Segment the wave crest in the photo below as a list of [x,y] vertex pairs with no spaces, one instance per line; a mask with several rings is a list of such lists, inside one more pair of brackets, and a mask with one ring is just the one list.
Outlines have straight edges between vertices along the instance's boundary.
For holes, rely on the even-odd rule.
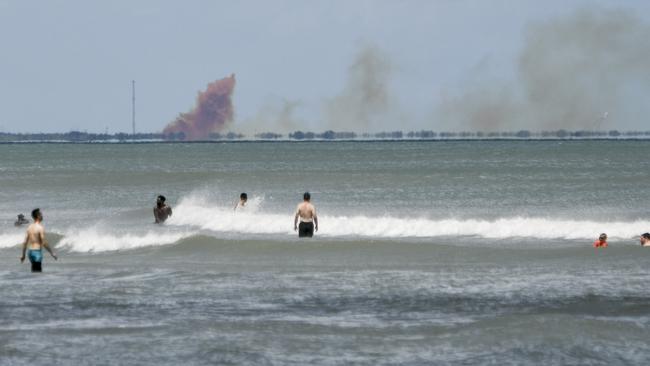
[[[264,199],[260,197],[252,197],[244,209],[233,210],[233,206],[213,205],[197,194],[182,200],[174,209],[174,215],[162,226],[136,227],[127,228],[98,225],[90,228],[64,230],[62,234],[48,234],[49,239],[60,247],[79,252],[93,252],[127,250],[145,247],[175,244],[184,239],[196,236],[205,236],[217,239],[250,239],[269,238],[280,239],[296,237],[293,228],[293,212],[271,213],[262,210]],[[589,243],[604,231],[614,240],[633,238],[650,228],[650,222],[641,220],[626,222],[603,222],[584,220],[566,220],[522,217],[500,218],[495,220],[450,218],[437,220],[426,218],[405,218],[388,216],[374,217],[360,215],[349,216],[326,213],[320,216],[320,229],[317,236],[327,238],[399,239],[404,238],[480,238],[496,240],[510,239],[573,240],[584,240]],[[17,231],[0,234],[0,249],[18,246],[24,238],[24,232]]]
[[[523,217],[501,218],[495,220],[473,219],[457,219],[453,218],[437,220],[426,218],[403,218],[387,216],[380,217],[333,215],[319,215],[319,235],[330,237],[346,237],[351,236],[385,238],[419,238],[449,236],[460,236],[496,239],[519,238],[556,239],[594,239],[602,232],[607,232],[610,238],[628,238],[636,236],[650,228],[650,222],[641,220],[626,222],[603,222],[584,220],[560,220],[545,218],[533,218]],[[293,212],[280,214],[263,212],[259,206],[264,201],[260,199],[245,210],[239,211],[221,207],[210,207],[195,199],[183,200],[175,210],[175,216],[168,224],[176,226],[191,226],[214,232],[226,232],[256,234],[293,234]]]

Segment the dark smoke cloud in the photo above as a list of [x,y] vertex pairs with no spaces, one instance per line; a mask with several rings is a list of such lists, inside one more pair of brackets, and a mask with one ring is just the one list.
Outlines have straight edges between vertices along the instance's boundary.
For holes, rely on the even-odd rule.
[[525,128],[533,130],[578,129],[638,128],[650,111],[647,97],[650,92],[650,27],[629,11],[617,10],[592,10],[582,9],[569,16],[531,25],[527,30],[525,46],[518,59],[516,80],[512,82],[500,82],[475,81],[459,95],[443,98],[437,112],[436,119],[441,126],[458,130],[466,128],[487,131]]
[[167,134],[183,132],[187,140],[194,140],[207,139],[211,133],[222,131],[228,124],[232,122],[234,115],[234,110],[232,102],[232,96],[235,85],[235,74],[230,76],[210,83],[205,91],[199,93],[195,108],[191,111],[187,113],[181,113],[173,122],[166,126],[162,133]]

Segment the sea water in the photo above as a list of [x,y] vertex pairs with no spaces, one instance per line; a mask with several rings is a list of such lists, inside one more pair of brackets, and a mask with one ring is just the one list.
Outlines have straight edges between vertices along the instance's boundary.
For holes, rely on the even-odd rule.
[[[362,364],[643,364],[650,361],[650,249],[638,246],[638,235],[650,230],[650,141],[427,141],[423,142],[309,142],[158,144],[36,144],[0,145],[0,365],[103,364]],[[16,215],[38,207],[42,209],[48,239],[60,255],[58,262],[46,255],[43,274],[34,275],[18,259],[25,228],[13,228]],[[310,191],[319,217],[319,230],[312,240],[299,240],[293,229],[293,214],[305,191]],[[152,210],[157,195],[165,194],[174,214],[164,225],[154,225]],[[590,245],[602,231],[609,235],[610,247],[596,250]],[[249,193],[245,209],[233,209],[241,192]]]

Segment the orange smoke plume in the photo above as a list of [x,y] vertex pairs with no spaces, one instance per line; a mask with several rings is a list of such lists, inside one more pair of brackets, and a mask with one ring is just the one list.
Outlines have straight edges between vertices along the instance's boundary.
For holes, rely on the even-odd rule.
[[171,123],[167,125],[163,131],[163,134],[167,135],[183,133],[186,140],[199,140],[209,138],[210,134],[216,132],[220,132],[228,123],[232,122],[234,114],[234,110],[231,98],[235,87],[235,74],[210,83],[205,91],[199,93],[195,108],[191,111],[187,113],[182,113]]

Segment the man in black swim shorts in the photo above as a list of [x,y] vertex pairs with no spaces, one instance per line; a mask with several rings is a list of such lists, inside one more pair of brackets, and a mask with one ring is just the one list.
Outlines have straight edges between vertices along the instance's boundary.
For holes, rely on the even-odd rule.
[[[303,202],[298,205],[294,219],[294,230],[298,230],[299,237],[313,237],[314,231],[318,231],[318,220],[315,208],[311,203],[310,200],[311,197],[309,192],[305,192],[303,196]],[[298,227],[298,220],[300,220],[300,224]]]

